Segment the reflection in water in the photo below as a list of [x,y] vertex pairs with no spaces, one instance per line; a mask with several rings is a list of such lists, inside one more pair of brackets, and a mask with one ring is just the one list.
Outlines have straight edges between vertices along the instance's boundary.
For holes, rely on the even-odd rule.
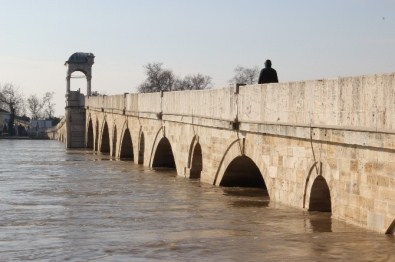
[[309,215],[307,219],[313,232],[332,232],[332,224],[331,213],[325,212],[309,212]]
[[242,208],[251,207],[251,208],[268,207],[270,202],[268,194],[266,189],[256,188],[234,187],[222,187],[223,195],[228,196],[228,200],[231,206]]
[[53,141],[20,141],[0,140],[0,255],[1,261],[25,260],[42,261],[261,261],[391,261],[395,245],[395,239],[354,227],[330,218],[330,213],[310,212],[281,205],[270,201],[266,193],[260,189],[240,188],[219,188],[193,180],[177,177],[174,170],[151,170],[127,161],[114,161],[108,156],[81,150],[65,150],[64,145]]
[[266,189],[256,188],[236,187],[222,187],[223,194],[225,195],[236,196],[247,197],[264,198],[268,200],[269,200],[268,194]]

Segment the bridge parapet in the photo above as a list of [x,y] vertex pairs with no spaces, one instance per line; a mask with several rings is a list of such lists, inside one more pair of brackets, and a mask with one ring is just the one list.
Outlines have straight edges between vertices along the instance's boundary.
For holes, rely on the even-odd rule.
[[143,117],[153,118],[157,118],[158,115],[161,114],[162,110],[162,93],[146,93],[144,94],[138,94],[138,107],[139,115]]
[[138,94],[127,94],[125,95],[125,99],[124,101],[125,105],[124,105],[126,113],[137,115],[137,114],[139,111],[139,98]]
[[222,120],[230,122],[234,120],[236,116],[236,98],[234,92],[234,88],[227,88],[223,89],[200,90],[168,92],[164,93],[163,98],[163,115],[174,116],[190,116],[198,118],[203,118],[217,120]]
[[393,118],[395,113],[394,100],[395,81],[393,73],[381,75],[350,77],[326,80],[296,82],[264,85],[246,86],[240,87],[239,102],[239,120],[246,122],[289,124],[303,126],[310,126],[351,127],[367,130],[386,131],[395,129],[395,122]]
[[[141,117],[189,123],[197,123],[225,128],[236,128],[242,130],[263,133],[289,135],[308,139],[311,135],[311,128],[359,132],[377,132],[395,135],[395,122],[393,118],[395,114],[395,86],[394,73],[389,74],[309,81],[305,81],[275,84],[242,86],[237,89],[231,88],[204,90],[166,92],[160,93],[130,94],[107,96],[86,97],[86,106],[91,109],[137,116]],[[313,132],[318,135],[323,132]]]

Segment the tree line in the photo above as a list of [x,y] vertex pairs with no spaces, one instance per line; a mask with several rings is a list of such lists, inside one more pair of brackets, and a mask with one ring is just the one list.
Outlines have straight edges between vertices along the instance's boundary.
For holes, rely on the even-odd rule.
[[[147,93],[163,91],[193,90],[211,89],[213,85],[211,76],[201,74],[199,73],[182,77],[176,76],[172,70],[163,67],[163,63],[153,62],[144,66],[145,70],[146,78],[137,88],[139,93]],[[231,86],[237,83],[244,84],[252,84],[257,83],[260,70],[258,66],[255,66],[250,68],[241,66],[237,66],[234,70],[234,76],[228,81]]]
[[[12,136],[16,116],[23,116],[24,119],[29,119],[25,114],[30,114],[30,119],[36,120],[37,119],[49,119],[53,120],[55,111],[55,103],[53,102],[54,96],[54,92],[46,92],[41,98],[35,94],[30,95],[26,100],[25,97],[18,87],[15,86],[11,83],[7,83],[5,84],[0,84],[0,108],[10,113],[9,121],[8,122],[8,126],[10,129],[10,133]],[[1,125],[4,123],[0,123]]]

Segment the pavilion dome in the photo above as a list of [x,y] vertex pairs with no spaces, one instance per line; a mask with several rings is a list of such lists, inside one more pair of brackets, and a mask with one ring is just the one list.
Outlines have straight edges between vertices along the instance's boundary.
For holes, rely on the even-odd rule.
[[77,53],[72,54],[66,63],[86,63],[88,62],[88,58],[94,58],[94,55],[91,53],[75,52]]

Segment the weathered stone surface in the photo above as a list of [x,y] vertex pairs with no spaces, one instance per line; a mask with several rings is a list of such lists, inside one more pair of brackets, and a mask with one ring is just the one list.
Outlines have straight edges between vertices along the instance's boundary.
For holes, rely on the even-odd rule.
[[[395,219],[395,163],[394,159],[395,145],[395,87],[394,74],[312,81],[248,86],[241,86],[237,95],[234,88],[207,90],[91,97],[85,97],[86,118],[84,138],[94,140],[94,150],[98,151],[105,138],[109,142],[111,155],[119,158],[125,130],[130,130],[134,161],[151,167],[160,141],[165,137],[170,142],[178,175],[189,177],[193,162],[193,150],[198,143],[201,147],[202,161],[201,181],[219,186],[231,162],[238,157],[246,156],[256,164],[265,182],[271,200],[302,208],[309,209],[309,202],[318,177],[323,178],[330,192],[331,209],[333,217],[367,228],[384,233]],[[68,134],[64,131],[67,126],[63,120],[56,129],[51,136],[67,142]],[[103,137],[103,129],[107,123],[109,138]],[[87,134],[89,125],[92,125],[92,135]]]

